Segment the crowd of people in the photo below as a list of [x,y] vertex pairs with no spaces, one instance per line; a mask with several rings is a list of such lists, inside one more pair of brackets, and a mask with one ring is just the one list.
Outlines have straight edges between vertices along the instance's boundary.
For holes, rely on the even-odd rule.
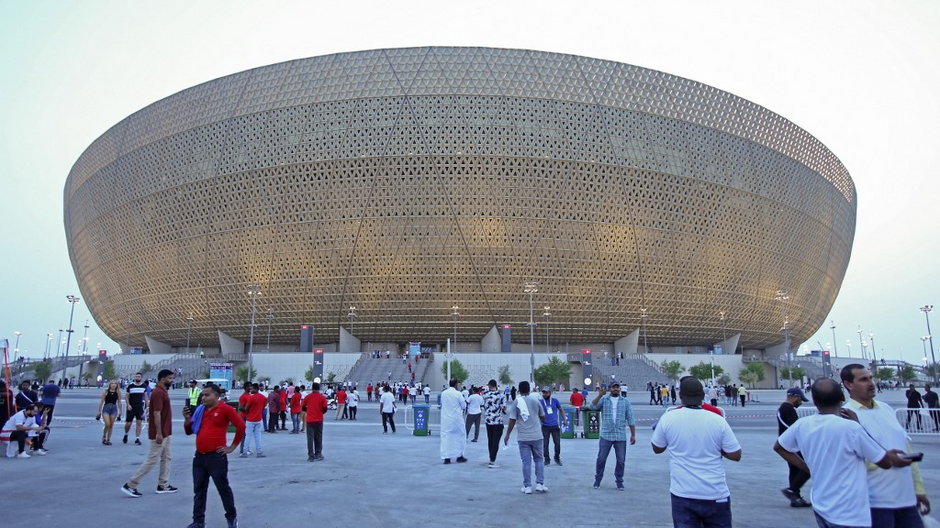
[[[890,406],[875,399],[876,385],[865,366],[854,364],[842,368],[840,382],[820,377],[810,388],[818,413],[800,418],[797,409],[809,400],[801,388],[790,388],[777,413],[778,438],[773,447],[788,465],[788,483],[781,491],[793,507],[812,508],[818,526],[920,526],[920,516],[931,510],[917,463],[923,455],[912,453],[907,433]],[[617,382],[599,388],[591,399],[587,390],[571,389],[567,399],[575,411],[567,412],[551,386],[533,387],[526,381],[502,388],[492,379],[484,386],[464,386],[452,379],[440,394],[440,458],[444,465],[467,462],[467,444],[479,441],[481,425],[487,440],[488,468],[496,468],[501,445],[508,445],[514,433],[521,464],[521,493],[548,493],[545,466],[563,464],[560,434],[587,409],[600,412],[593,489],[602,485],[610,452],[614,452],[614,487],[625,491],[627,445],[636,444],[636,420],[631,403]],[[229,399],[226,390],[211,383],[201,387],[191,379],[182,409],[184,433],[195,436],[193,528],[204,527],[208,483],[211,479],[219,492],[229,527],[238,525],[235,501],[227,476],[227,455],[239,450],[241,457],[265,457],[263,434],[289,430],[290,435],[306,433],[308,462],[324,461],[324,420],[356,420],[361,398],[355,383],[265,386],[246,382],[238,399]],[[690,375],[672,386],[649,384],[650,404],[671,405],[656,422],[650,442],[654,453],[669,453],[671,510],[675,526],[731,526],[731,498],[722,460],[741,461],[742,448],[717,404],[734,405],[748,394],[739,387],[707,387]],[[136,444],[141,445],[142,423],[147,422],[148,451],[141,467],[120,486],[123,493],[138,499],[141,480],[155,467],[159,467],[156,491],[160,495],[179,491],[169,480],[174,414],[168,391],[177,384],[174,371],[162,370],[152,385],[138,372],[129,383],[109,382],[98,399],[96,418],[103,421],[102,444],[110,447],[114,423],[125,417],[123,443],[128,443],[131,429],[136,423]],[[0,408],[16,411],[0,417],[9,440],[8,455],[22,458],[47,454],[46,444],[60,388],[54,379],[42,386],[25,381],[15,396],[0,380]],[[367,383],[367,401],[377,401],[384,434],[396,434],[395,416],[398,405],[416,402],[418,395],[430,402],[430,387],[405,383]],[[922,395],[912,384],[907,390],[907,423],[926,430],[919,408],[927,407],[933,427],[940,431],[938,397],[928,383]],[[803,497],[802,488],[812,479],[812,496]],[[228,443],[230,426],[235,432]]]

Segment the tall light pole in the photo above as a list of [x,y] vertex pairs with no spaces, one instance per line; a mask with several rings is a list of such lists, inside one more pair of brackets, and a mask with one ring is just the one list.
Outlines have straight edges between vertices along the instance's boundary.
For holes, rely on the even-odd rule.
[[648,316],[646,308],[641,308],[640,311],[641,325],[643,334],[644,342],[644,353],[649,353],[648,343],[647,338],[646,321]]
[[46,346],[43,358],[44,360],[48,359],[51,347],[51,343],[53,339],[53,334],[51,333],[47,333],[47,339]]
[[927,347],[927,342],[930,338],[930,336],[924,336],[920,338],[922,342],[923,350],[923,354],[922,359],[925,370],[928,366]]
[[266,352],[270,353],[270,342],[271,336],[272,324],[274,317],[273,308],[268,311],[266,318],[268,322],[266,348]]
[[865,355],[865,351],[866,347],[863,343],[863,339],[862,334],[863,333],[862,329],[860,325],[858,325],[857,330],[857,334],[858,332],[860,346],[862,350],[862,355],[863,353],[862,360],[867,359]]
[[187,334],[186,351],[187,355],[190,354],[191,332],[194,319],[193,312],[189,312],[187,319]]
[[851,351],[852,343],[850,339],[847,339],[846,342],[846,346],[848,350],[848,357],[851,357]]
[[453,327],[454,335],[453,340],[447,354],[447,383],[450,384],[451,374],[451,364],[453,357],[453,353],[456,347],[457,341],[457,323],[461,314],[458,312],[459,308],[456,304],[452,306],[451,315],[453,319]]
[[868,343],[867,341],[862,341],[861,343],[863,360],[867,361],[868,359],[867,351]]
[[66,360],[68,359],[70,343],[70,338],[73,331],[72,326],[75,304],[79,302],[80,298],[74,295],[67,295],[66,297],[68,301],[71,305],[70,316],[68,329],[66,330],[67,334],[67,339],[66,343],[65,354]]
[[832,338],[833,353],[835,357],[838,357],[836,339],[835,334],[835,330],[836,326],[833,319],[832,319],[830,328],[832,331],[833,340]]
[[256,305],[256,298],[261,295],[261,285],[255,284],[249,284],[247,290],[247,292],[251,299],[251,312],[250,333],[248,357],[248,380],[249,382],[253,381],[253,342],[255,325]]
[[546,349],[546,353],[550,353],[549,330],[549,323],[548,325],[549,320],[552,315],[550,311],[550,306],[545,306],[542,314],[545,319],[545,327]]
[[356,310],[356,306],[350,306],[349,311],[347,315],[349,319],[350,325],[350,334],[354,334],[354,322],[357,317]]
[[530,318],[529,322],[530,336],[530,382],[534,384],[534,337],[535,327],[533,305],[533,295],[538,292],[538,282],[530,281],[525,284],[524,292],[529,295],[529,304]]
[[933,305],[926,305],[918,309],[924,312],[927,326],[927,336],[930,346],[931,360],[933,368],[933,377],[935,385],[938,383],[938,370],[934,352],[934,347],[932,341],[932,336],[929,323],[929,312],[933,309]]
[[56,356],[57,358],[61,356],[61,349],[64,344],[65,344],[65,340],[63,339],[62,334],[64,331],[63,329],[59,329],[59,333],[57,347],[57,354]]
[[83,345],[83,350],[82,354],[87,355],[88,332],[89,325],[87,319],[86,322],[84,326]]
[[877,367],[877,356],[874,339],[874,335],[871,331],[869,334],[869,340],[871,344],[871,349],[872,353],[871,356],[871,360],[873,367],[872,371]]
[[778,290],[775,294],[775,300],[781,302],[784,322],[782,330],[783,330],[785,342],[785,351],[787,371],[787,384],[789,389],[792,384],[792,374],[790,366],[790,348],[789,325],[788,317],[786,307],[786,302],[789,298],[788,292],[784,290]]
[[19,350],[18,345],[20,337],[23,334],[19,331],[15,331],[14,333],[16,337],[14,349],[14,362],[19,352]]

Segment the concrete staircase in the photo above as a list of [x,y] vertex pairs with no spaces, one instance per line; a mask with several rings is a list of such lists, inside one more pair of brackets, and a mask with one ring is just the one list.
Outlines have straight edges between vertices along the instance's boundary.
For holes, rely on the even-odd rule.
[[595,373],[601,375],[596,377],[600,383],[609,383],[615,380],[632,391],[644,390],[648,382],[668,384],[672,381],[663,373],[655,363],[640,354],[634,356],[628,356],[624,359],[620,360],[619,365],[611,365],[610,359],[599,355],[594,355],[593,360]]
[[[407,367],[407,363],[403,363],[400,358],[394,356],[389,359],[382,358],[373,358],[364,352],[361,357],[350,371],[343,381],[354,383],[358,386],[364,386],[370,383],[389,382],[410,382],[411,377]],[[423,357],[418,363],[414,381],[423,381],[430,361]],[[412,364],[414,369],[413,359]]]

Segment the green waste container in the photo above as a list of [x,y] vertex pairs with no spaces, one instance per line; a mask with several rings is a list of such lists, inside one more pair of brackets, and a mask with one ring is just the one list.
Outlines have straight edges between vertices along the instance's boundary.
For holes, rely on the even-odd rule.
[[601,420],[601,411],[597,410],[583,409],[583,434],[584,438],[593,439],[599,439],[599,435]]
[[417,404],[412,405],[414,422],[413,436],[429,436],[429,424],[430,406],[425,404]]
[[563,405],[562,408],[567,419],[563,425],[560,434],[561,438],[566,439],[573,439],[575,436],[574,423],[577,410],[575,407],[568,405]]

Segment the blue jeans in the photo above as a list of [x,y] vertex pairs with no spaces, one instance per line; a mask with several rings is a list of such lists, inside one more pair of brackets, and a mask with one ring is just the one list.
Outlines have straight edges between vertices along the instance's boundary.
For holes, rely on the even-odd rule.
[[923,528],[923,523],[915,505],[910,507],[894,509],[886,508],[871,508],[872,526],[888,528]]
[[254,439],[256,454],[263,453],[261,440],[263,423],[261,422],[250,422],[246,422],[246,430],[244,443],[245,447],[245,450],[250,450],[252,437]]
[[519,440],[518,443],[519,450],[522,461],[523,487],[531,487],[531,466],[534,459],[535,465],[536,484],[544,484],[544,465],[542,443],[542,439],[537,440],[525,441]]
[[860,526],[842,525],[831,523],[827,521],[817,513],[814,511],[815,518],[817,522],[817,526],[820,528],[866,528]]
[[616,459],[615,472],[615,480],[618,488],[623,487],[623,482],[625,467],[625,463],[626,441],[611,441],[600,438],[599,443],[599,449],[596,461],[595,474],[595,484],[599,485],[603,477],[607,460],[612,446],[614,450]]
[[299,432],[300,421],[300,414],[298,413],[291,413],[292,431],[292,432],[297,433]]
[[730,497],[717,501],[685,498],[671,494],[671,505],[674,528],[732,528],[731,504]]

